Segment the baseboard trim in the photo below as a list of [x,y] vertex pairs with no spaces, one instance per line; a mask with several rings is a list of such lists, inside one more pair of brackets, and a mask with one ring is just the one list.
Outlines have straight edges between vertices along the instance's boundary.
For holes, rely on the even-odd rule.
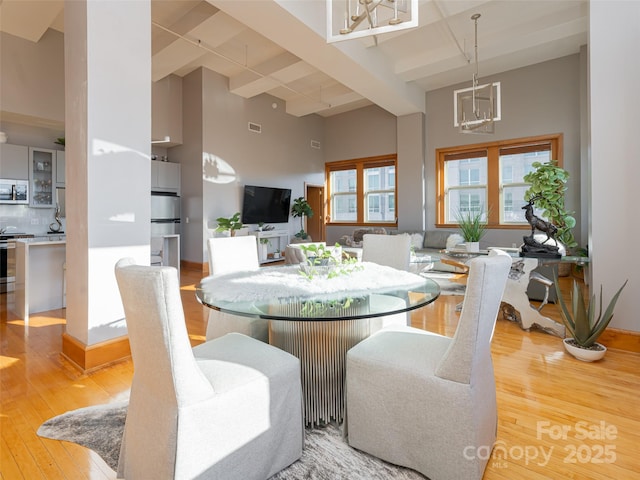
[[129,359],[131,356],[129,341],[127,336],[120,337],[115,339],[88,346],[64,332],[62,338],[62,356],[83,372],[87,373],[104,367],[119,362]]
[[640,332],[629,331],[620,329],[608,328],[601,335],[598,340],[598,342],[603,344],[609,349],[615,349],[627,351],[635,353],[640,353]]

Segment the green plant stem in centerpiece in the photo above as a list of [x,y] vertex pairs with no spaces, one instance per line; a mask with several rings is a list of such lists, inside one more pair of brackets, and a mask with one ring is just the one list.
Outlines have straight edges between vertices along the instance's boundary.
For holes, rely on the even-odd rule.
[[352,272],[364,268],[359,265],[356,258],[352,258],[345,260],[341,258],[336,258],[333,250],[342,248],[337,243],[333,248],[327,247],[321,244],[312,244],[302,245],[298,247],[305,253],[306,261],[301,263],[300,274],[304,277],[310,280],[319,275],[326,274],[326,278],[334,278],[341,275],[347,275]]

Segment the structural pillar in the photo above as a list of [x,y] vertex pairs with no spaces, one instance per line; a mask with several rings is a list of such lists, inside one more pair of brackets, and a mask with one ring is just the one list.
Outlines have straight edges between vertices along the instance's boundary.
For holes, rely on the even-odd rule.
[[114,273],[115,262],[122,257],[133,257],[138,264],[149,264],[150,215],[151,65],[151,33],[150,0],[65,0],[65,107],[67,238],[67,327],[63,339],[63,354],[85,371],[116,361],[129,355],[126,324]]

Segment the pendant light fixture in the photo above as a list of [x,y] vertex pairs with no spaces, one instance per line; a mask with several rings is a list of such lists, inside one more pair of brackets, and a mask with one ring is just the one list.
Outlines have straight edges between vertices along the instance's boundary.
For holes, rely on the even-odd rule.
[[461,133],[493,134],[495,122],[501,120],[500,82],[479,85],[478,62],[478,20],[481,15],[477,13],[470,18],[474,21],[475,31],[475,70],[472,81],[472,87],[454,91],[454,126],[459,128]]
[[327,42],[329,43],[372,35],[377,46],[377,35],[418,26],[418,0],[326,0],[327,10]]

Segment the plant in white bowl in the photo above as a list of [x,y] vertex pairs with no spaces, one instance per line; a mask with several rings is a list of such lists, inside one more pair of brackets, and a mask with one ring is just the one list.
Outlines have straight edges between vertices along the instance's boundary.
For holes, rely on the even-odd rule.
[[596,318],[597,301],[594,294],[587,308],[581,287],[574,279],[571,300],[571,311],[567,306],[561,294],[557,274],[554,282],[563,321],[570,337],[563,339],[565,349],[577,359],[590,362],[601,359],[606,354],[606,347],[596,341],[607,327],[613,317],[613,312],[617,301],[628,280],[626,280],[611,300],[603,315],[602,310],[602,285],[600,291],[600,307]]
[[479,243],[485,232],[487,225],[482,210],[473,210],[475,211],[458,212],[457,219],[460,230],[468,251],[473,252],[479,252]]

